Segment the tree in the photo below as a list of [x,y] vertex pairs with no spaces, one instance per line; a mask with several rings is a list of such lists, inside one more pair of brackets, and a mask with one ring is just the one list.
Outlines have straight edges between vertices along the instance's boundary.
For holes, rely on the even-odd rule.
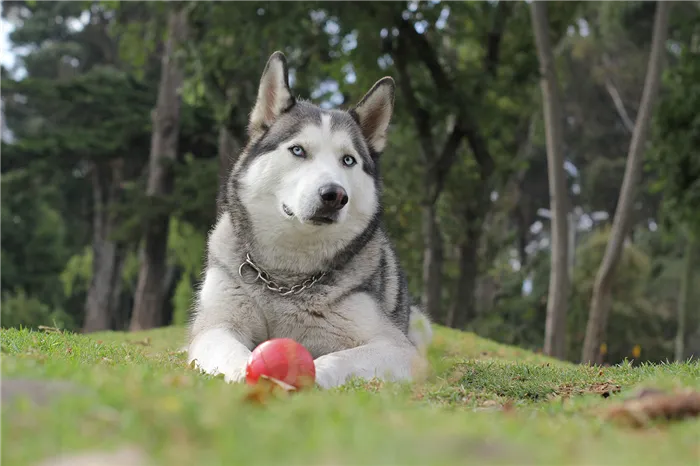
[[688,34],[684,34],[684,27],[674,37],[680,49],[677,64],[666,73],[665,80],[668,88],[659,105],[654,122],[654,147],[649,156],[650,169],[657,177],[655,190],[664,194],[662,207],[671,226],[683,232],[684,242],[683,263],[677,302],[677,324],[675,342],[675,359],[681,361],[685,358],[689,321],[691,307],[691,296],[694,290],[693,282],[700,230],[700,215],[697,207],[700,200],[700,162],[695,151],[700,143],[700,117],[697,109],[700,104],[700,30],[698,23],[700,12],[696,9],[694,13],[684,16],[690,25]]
[[600,346],[604,339],[611,302],[611,282],[618,264],[630,224],[632,209],[641,176],[644,148],[661,77],[664,61],[665,48],[668,31],[669,12],[671,8],[670,2],[657,1],[652,40],[652,48],[649,59],[643,95],[631,140],[624,176],[617,207],[613,221],[611,236],[595,281],[582,354],[582,363],[597,363],[600,357]]
[[686,326],[687,316],[689,305],[689,300],[693,275],[693,267],[696,254],[696,240],[693,233],[686,233],[686,247],[684,253],[684,264],[681,279],[677,309],[677,328],[675,340],[674,355],[676,361],[681,362],[684,360],[685,350]]
[[547,17],[547,5],[539,0],[531,3],[533,28],[540,65],[540,77],[544,110],[549,184],[551,221],[552,228],[551,237],[551,261],[549,291],[547,303],[547,317],[545,329],[544,354],[560,358],[565,358],[566,318],[569,283],[568,258],[568,207],[566,179],[564,168],[561,102],[552,46],[549,39],[549,25]]
[[[469,102],[474,100],[483,88],[483,80],[463,89],[454,83],[460,71],[449,69],[440,64],[438,48],[428,40],[425,34],[418,34],[413,23],[403,19],[398,26],[399,34],[398,43],[393,53],[397,68],[400,89],[414,123],[424,158],[425,170],[425,196],[422,203],[422,229],[424,242],[423,265],[423,307],[434,318],[440,318],[441,312],[444,253],[444,241],[437,214],[437,203],[443,191],[448,174],[457,160],[462,142],[466,141],[476,162],[481,189],[477,191],[475,203],[464,200],[464,215],[470,218],[470,226],[464,238],[465,243],[460,252],[460,272],[467,274],[454,299],[455,305],[444,320],[448,325],[463,329],[474,309],[474,279],[478,269],[476,265],[479,235],[479,225],[483,219],[495,166],[492,153],[476,120]],[[501,40],[506,20],[512,11],[511,4],[499,3],[493,11],[493,17],[486,35],[482,65],[484,74],[495,76],[499,65]],[[436,102],[440,107],[448,102],[447,113],[433,111],[418,103],[413,79],[407,64],[414,59],[428,70],[432,84],[438,91]],[[435,138],[433,128],[439,123],[445,133],[441,143]]]
[[[65,238],[73,254],[80,254],[87,243],[92,250],[92,273],[82,314],[76,319],[87,331],[113,328],[113,310],[120,294],[121,272],[128,245],[113,237],[120,220],[114,209],[122,200],[124,183],[138,174],[142,149],[147,143],[148,127],[144,115],[150,105],[150,89],[121,70],[116,56],[117,42],[111,35],[110,12],[97,2],[68,4],[15,2],[2,12],[21,21],[10,37],[15,45],[30,46],[30,52],[21,59],[28,76],[19,80],[3,80],[3,100],[8,118],[7,123],[16,140],[3,146],[3,170],[28,169],[35,183],[50,183],[61,187],[57,204],[71,234]],[[82,28],[68,27],[78,21]]]
[[[182,66],[176,52],[182,45],[186,35],[186,10],[181,7],[172,9],[169,13],[167,38],[162,56],[161,77],[156,106],[152,114],[153,125],[146,195],[152,203],[162,202],[162,198],[171,194],[174,180],[173,165],[177,157],[180,120],[180,94],[184,78]],[[166,257],[168,233],[170,217],[168,212],[157,212],[147,219],[140,257],[140,269],[130,327],[131,330],[146,329],[162,325],[163,319],[162,311],[165,298]]]

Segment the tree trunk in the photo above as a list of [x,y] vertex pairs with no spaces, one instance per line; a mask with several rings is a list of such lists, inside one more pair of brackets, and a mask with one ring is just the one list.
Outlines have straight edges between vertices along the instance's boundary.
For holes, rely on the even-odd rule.
[[427,204],[422,206],[422,223],[424,248],[423,257],[423,283],[422,306],[425,312],[434,319],[441,322],[444,316],[441,313],[441,291],[442,273],[444,257],[442,235],[438,224],[435,204]]
[[[153,115],[153,128],[147,189],[147,195],[157,200],[166,196],[172,191],[173,179],[172,164],[176,160],[179,131],[180,107],[180,91],[183,81],[183,74],[175,56],[178,45],[184,40],[186,21],[186,14],[184,10],[174,10],[169,14],[168,35],[162,59],[161,77],[157,102]],[[164,279],[167,269],[166,261],[169,224],[169,215],[160,212],[148,220],[140,254],[140,267],[130,328],[132,330],[148,329],[162,325],[163,319],[163,301],[165,297]]]
[[600,363],[600,346],[604,340],[611,303],[611,282],[620,259],[625,238],[628,232],[633,205],[641,173],[645,145],[652,112],[658,92],[661,74],[664,64],[665,47],[668,31],[668,20],[671,3],[666,1],[657,1],[652,44],[641,103],[633,133],[627,159],[625,172],[611,231],[610,239],[607,245],[601,265],[596,275],[584,342],[582,356],[582,363]]
[[[476,284],[476,280],[478,272],[478,260],[477,260],[480,236],[480,232],[473,228],[469,227],[464,238],[458,247],[458,261],[459,273],[452,302],[445,322],[447,326],[458,329],[464,329],[469,322],[476,316],[476,301],[475,296]],[[472,223],[477,219],[471,218]]]
[[544,354],[562,359],[565,357],[567,301],[569,284],[568,275],[568,204],[563,152],[562,114],[556,70],[552,48],[549,38],[549,25],[547,15],[547,5],[541,1],[534,1],[532,5],[532,21],[540,67],[540,82],[544,108],[551,219],[551,261],[545,332]]
[[121,272],[125,257],[125,247],[112,238],[117,222],[114,214],[111,209],[118,199],[121,189],[123,170],[123,161],[118,159],[106,164],[93,164],[91,176],[93,191],[94,210],[93,217],[93,245],[92,278],[87,294],[83,332],[91,332],[112,329],[115,319],[116,306],[121,288]]
[[161,318],[161,325],[166,326],[172,324],[175,311],[173,300],[174,295],[176,290],[178,274],[178,267],[170,263],[167,267],[162,279],[163,283],[162,284],[163,293],[162,308],[160,312]]
[[112,276],[113,280],[113,285],[110,306],[111,324],[110,328],[116,330],[123,330],[126,326],[127,321],[124,316],[124,313],[128,315],[129,309],[123,309],[123,298],[122,294],[123,288],[122,274],[127,255],[128,255],[127,249],[124,247],[119,249],[118,260],[114,272]]
[[236,160],[241,148],[239,143],[224,124],[219,127],[218,144],[219,178],[219,188],[217,198],[217,216],[221,213],[224,208],[226,201],[226,185],[229,173]]
[[684,266],[681,278],[681,284],[679,292],[678,306],[677,311],[677,331],[675,341],[675,360],[681,363],[684,359],[685,349],[685,338],[686,318],[691,290],[691,284],[693,273],[693,269],[696,241],[692,233],[687,233],[686,246],[684,256]]

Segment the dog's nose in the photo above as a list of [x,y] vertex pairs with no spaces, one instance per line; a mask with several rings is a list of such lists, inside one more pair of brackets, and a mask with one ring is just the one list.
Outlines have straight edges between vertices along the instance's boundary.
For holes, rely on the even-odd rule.
[[319,191],[324,207],[336,210],[341,210],[347,203],[349,199],[347,193],[342,186],[335,184],[329,184],[321,187]]

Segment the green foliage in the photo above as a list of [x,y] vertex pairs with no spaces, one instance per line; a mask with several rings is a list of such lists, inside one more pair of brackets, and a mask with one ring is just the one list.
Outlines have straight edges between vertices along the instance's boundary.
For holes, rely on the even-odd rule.
[[700,146],[700,61],[700,51],[697,44],[682,44],[678,65],[668,70],[665,75],[666,90],[659,104],[654,121],[653,150],[649,151],[649,168],[656,176],[657,180],[654,188],[664,194],[664,205],[667,215],[676,222],[687,225],[694,234],[700,235],[700,216],[698,208],[700,204],[700,158],[697,151]]
[[[498,288],[498,297],[486,313],[479,315],[471,326],[479,334],[505,344],[510,344],[533,350],[541,349],[544,336],[544,325],[546,314],[546,302],[549,271],[549,254],[541,253],[534,257],[527,269],[516,272],[508,267],[502,267],[499,271],[493,270],[489,275]],[[527,281],[531,284],[531,291],[526,294],[522,285]]]
[[20,81],[5,82],[3,91],[17,99],[21,96],[28,98],[22,109],[31,108],[32,113],[37,115],[35,124],[21,133],[22,138],[15,145],[24,157],[56,160],[65,165],[73,165],[82,160],[101,160],[117,157],[130,157],[143,158],[147,150],[150,138],[150,124],[149,113],[154,100],[152,90],[138,83],[126,74],[112,67],[96,67],[88,72],[71,79],[60,81],[47,78],[26,78]]
[[86,293],[92,276],[93,258],[93,253],[92,249],[86,247],[82,252],[71,257],[67,262],[63,271],[61,272],[60,277],[63,287],[65,296],[69,297],[79,293]]
[[180,325],[186,323],[189,318],[189,314],[194,298],[194,291],[195,285],[200,279],[204,262],[206,242],[206,236],[190,224],[173,217],[170,222],[168,246],[173,261],[182,271],[180,279],[177,284],[172,300],[173,304],[173,322]]
[[25,170],[19,170],[2,174],[2,206],[1,210],[3,230],[1,244],[2,273],[1,288],[3,292],[10,292],[20,288],[29,295],[50,306],[60,303],[61,285],[57,277],[70,253],[66,245],[68,233],[63,219],[55,204],[56,186],[46,186],[31,177],[31,173]]
[[[608,330],[606,362],[616,362],[629,358],[638,361],[640,356],[634,356],[634,348],[638,345],[642,352],[642,360],[663,361],[671,357],[672,351],[671,345],[673,308],[664,302],[657,283],[658,275],[652,275],[652,260],[649,255],[651,251],[641,245],[627,244],[624,249],[620,265],[612,285],[613,302]],[[478,333],[501,342],[536,350],[541,349],[546,313],[546,302],[549,274],[549,253],[540,253],[529,266],[528,270],[517,273],[506,271],[500,278],[500,298],[491,310],[477,319],[472,326]],[[576,264],[569,301],[567,358],[577,362],[583,340],[594,280],[609,237],[609,229],[595,231],[581,239],[576,252]],[[526,295],[522,293],[522,282],[529,277],[532,281],[532,292]],[[666,286],[678,286],[678,272],[667,278]]]
[[269,55],[275,50],[283,50],[290,60],[295,94],[308,96],[319,75],[309,69],[324,58],[327,41],[321,25],[313,21],[310,13],[313,3],[303,2],[281,3],[269,2],[265,3],[191,2],[189,12],[189,32],[191,39],[182,53],[188,58],[185,89],[185,99],[192,103],[206,103],[217,123],[225,125],[234,136],[240,140],[244,139],[249,109],[253,106],[257,90],[258,81]]
[[[629,243],[624,246],[621,260],[611,285],[613,300],[606,341],[607,353],[604,361],[617,362],[625,358],[636,359],[633,355],[633,348],[639,344],[644,355],[643,360],[662,361],[671,357],[671,348],[668,340],[661,336],[666,334],[671,321],[671,316],[660,309],[654,297],[647,292],[651,282],[651,260],[648,253],[633,243]],[[595,277],[609,238],[609,228],[592,234],[576,252],[576,267],[571,300],[572,304],[568,324],[570,333],[568,354],[574,359],[580,353]]]
[[3,328],[32,328],[36,329],[40,326],[52,327],[61,329],[72,330],[76,328],[75,323],[71,316],[63,311],[40,301],[38,298],[28,295],[22,288],[11,292],[2,291],[2,301],[0,304],[0,323]]

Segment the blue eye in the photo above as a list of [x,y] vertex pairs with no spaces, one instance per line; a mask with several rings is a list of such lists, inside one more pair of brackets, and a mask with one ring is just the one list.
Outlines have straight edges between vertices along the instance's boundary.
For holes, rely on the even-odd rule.
[[297,157],[304,158],[306,157],[306,153],[304,149],[300,146],[296,145],[289,148],[289,149],[292,154]]
[[350,167],[356,164],[356,162],[355,158],[349,155],[345,155],[342,160],[343,164],[348,167]]

